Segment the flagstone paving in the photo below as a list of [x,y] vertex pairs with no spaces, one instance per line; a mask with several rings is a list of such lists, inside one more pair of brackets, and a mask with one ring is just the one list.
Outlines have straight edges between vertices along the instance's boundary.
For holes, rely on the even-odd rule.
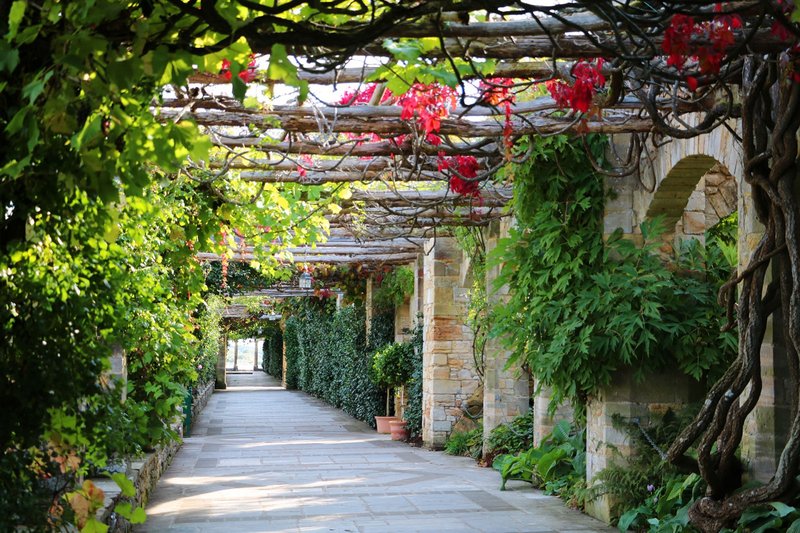
[[147,507],[148,520],[137,532],[349,532],[485,532],[577,533],[614,531],[594,519],[565,507],[561,501],[531,489],[527,484],[510,482],[506,491],[499,491],[499,475],[491,469],[478,467],[472,460],[409,446],[375,433],[366,425],[302,392],[283,390],[276,381],[262,373],[229,375],[229,389],[215,393],[154,493]]

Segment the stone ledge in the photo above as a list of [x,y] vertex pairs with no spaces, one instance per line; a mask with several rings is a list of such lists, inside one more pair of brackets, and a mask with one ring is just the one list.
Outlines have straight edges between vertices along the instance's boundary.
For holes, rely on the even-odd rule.
[[[127,477],[133,482],[136,489],[136,495],[133,499],[136,506],[144,506],[148,502],[150,494],[180,448],[182,441],[172,441],[139,459],[130,461],[128,465]],[[104,508],[98,512],[97,518],[109,526],[108,533],[129,533],[133,531],[133,526],[126,520],[115,513],[114,509],[117,504],[125,500],[118,486],[110,478],[92,479],[94,484],[103,490],[105,494]],[[193,421],[205,407],[214,391],[214,379],[200,387],[200,392],[194,397],[192,409]],[[174,430],[180,433],[183,427],[182,421],[172,426]]]

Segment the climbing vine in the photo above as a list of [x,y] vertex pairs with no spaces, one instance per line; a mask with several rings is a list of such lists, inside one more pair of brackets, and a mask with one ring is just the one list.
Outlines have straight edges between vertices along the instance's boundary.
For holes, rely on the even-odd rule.
[[553,388],[555,403],[568,399],[578,407],[612,379],[615,371],[631,367],[639,377],[673,364],[696,379],[715,378],[736,352],[736,336],[720,330],[725,317],[715,295],[732,268],[714,245],[704,251],[695,246],[677,259],[677,268],[669,268],[655,253],[661,244],[656,223],[642,224],[642,246],[615,233],[604,242],[601,225],[604,194],[602,181],[586,158],[593,157],[601,164],[605,141],[599,137],[587,138],[591,156],[579,144],[562,137],[532,140],[534,154],[529,163],[516,169],[515,206],[518,224],[507,239],[502,239],[489,262],[503,264],[497,287],[508,284],[514,288],[507,303],[498,305],[493,309],[494,334],[502,336],[516,360],[527,363],[539,383]]

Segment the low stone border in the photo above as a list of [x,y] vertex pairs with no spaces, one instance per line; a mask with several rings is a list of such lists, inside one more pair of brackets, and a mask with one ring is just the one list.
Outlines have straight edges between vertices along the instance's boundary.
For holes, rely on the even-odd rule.
[[[159,480],[170,464],[181,445],[180,441],[173,441],[146,455],[141,459],[130,462],[127,475],[133,481],[136,488],[135,502],[136,506],[146,505],[153,490]],[[104,508],[98,512],[98,519],[109,526],[108,533],[129,533],[133,531],[133,526],[128,521],[114,513],[114,507],[124,499],[118,486],[112,480],[105,478],[91,480],[94,484],[103,490],[105,494]],[[193,398],[192,415],[194,421],[205,407],[214,391],[214,380],[201,387],[199,393]],[[181,433],[183,427],[180,422],[172,428]]]

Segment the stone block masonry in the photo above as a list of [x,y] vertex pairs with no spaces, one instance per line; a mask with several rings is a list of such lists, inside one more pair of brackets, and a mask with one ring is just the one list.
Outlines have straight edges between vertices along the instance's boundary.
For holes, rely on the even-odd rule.
[[[491,430],[527,412],[530,401],[530,391],[528,375],[519,365],[507,366],[511,351],[503,345],[503,340],[498,338],[489,338],[486,343],[485,354],[483,409],[484,438],[483,449],[484,455],[489,454],[488,441]],[[509,293],[508,285],[498,288],[493,287],[502,267],[498,265],[486,270],[486,286],[487,302],[490,308],[507,300]],[[508,236],[512,219],[492,222],[484,234],[487,255],[496,247],[499,239]]]
[[429,241],[423,265],[424,271],[422,291],[423,331],[423,420],[422,435],[424,444],[431,448],[442,448],[465,402],[477,388],[479,384],[472,351],[472,332],[465,322],[467,304],[461,284],[460,267],[462,263],[462,253],[452,238],[440,238]]

